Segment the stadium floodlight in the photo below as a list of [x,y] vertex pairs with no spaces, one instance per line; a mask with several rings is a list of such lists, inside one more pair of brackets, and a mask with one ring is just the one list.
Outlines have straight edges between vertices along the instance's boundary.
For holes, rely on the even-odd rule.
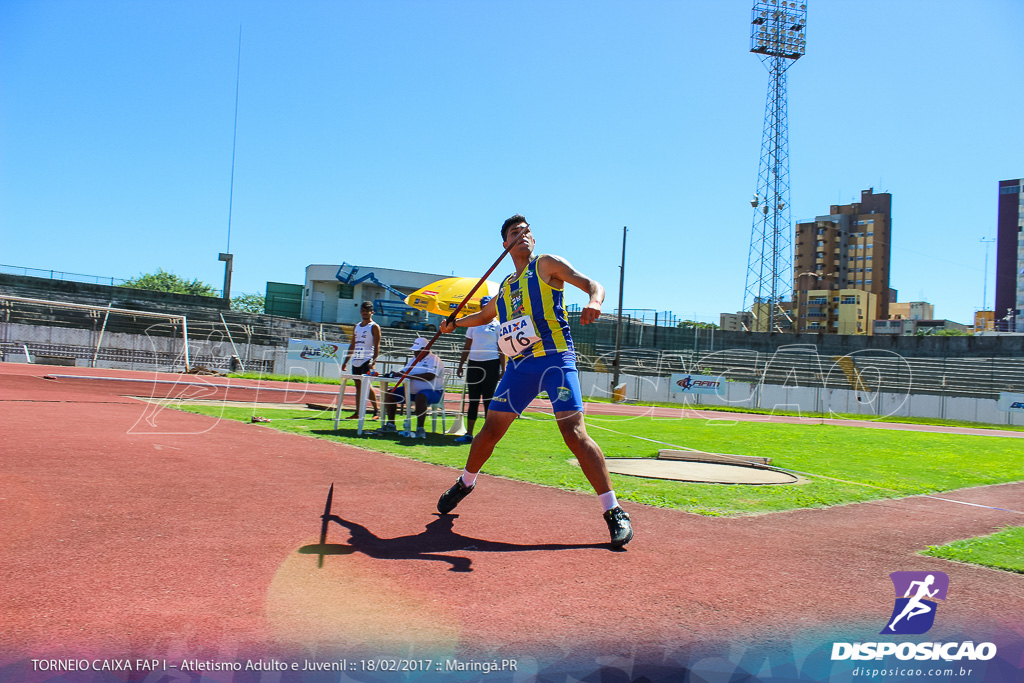
[[807,14],[807,5],[793,2],[777,2],[773,0],[758,0],[752,9],[751,52],[771,57],[779,57],[791,60],[796,60],[805,53],[805,34]]
[[775,330],[782,317],[775,314],[791,294],[792,246],[789,193],[788,127],[786,85],[786,71],[791,64],[806,53],[807,4],[783,0],[755,0],[751,13],[751,33],[750,52],[758,55],[770,74],[762,140],[760,164],[756,197],[763,198],[757,203],[751,202],[754,212],[745,288],[743,309],[747,310],[748,301],[765,304],[766,322],[757,326],[759,331]]

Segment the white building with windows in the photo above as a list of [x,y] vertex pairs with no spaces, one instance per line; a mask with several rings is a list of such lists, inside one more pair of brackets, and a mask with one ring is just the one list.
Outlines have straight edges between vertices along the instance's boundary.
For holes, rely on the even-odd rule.
[[314,322],[354,324],[361,320],[359,308],[364,301],[375,302],[375,321],[385,327],[408,327],[428,330],[431,324],[435,328],[443,318],[410,308],[403,301],[405,296],[427,285],[450,276],[441,274],[416,272],[369,266],[356,266],[344,264],[314,264],[307,266],[302,305],[302,319]]

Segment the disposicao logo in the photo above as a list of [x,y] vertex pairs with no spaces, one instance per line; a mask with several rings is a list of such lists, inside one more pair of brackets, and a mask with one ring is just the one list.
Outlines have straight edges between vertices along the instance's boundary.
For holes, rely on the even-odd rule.
[[938,605],[935,599],[945,601],[949,585],[948,575],[941,571],[924,572],[900,571],[889,574],[897,594],[893,610],[886,627],[879,633],[884,634],[923,634],[932,628]]
[[[949,585],[949,577],[944,572],[936,571],[920,572],[903,571],[890,573],[896,596],[892,613],[880,635],[920,635],[930,630],[934,624],[938,604],[936,600],[945,601]],[[997,648],[993,643],[985,642],[976,644],[971,641],[942,643],[938,642],[875,642],[833,643],[831,660],[880,660],[894,654],[898,660],[942,660],[946,661],[969,660],[989,660],[996,656]]]

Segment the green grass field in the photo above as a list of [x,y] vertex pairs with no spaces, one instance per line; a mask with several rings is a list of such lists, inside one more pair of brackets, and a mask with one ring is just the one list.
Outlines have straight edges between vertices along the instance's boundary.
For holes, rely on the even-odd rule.
[[986,566],[1024,574],[1024,526],[1019,527],[1007,527],[992,535],[971,539],[960,540],[943,546],[930,546],[923,554],[955,561]]
[[[870,415],[842,414],[801,413],[794,411],[757,409],[729,406],[690,405],[689,407],[705,411],[731,413],[789,416],[797,416],[807,418],[845,419],[914,424],[980,428],[1016,431],[1024,431],[1024,426],[986,423],[934,418],[887,416],[875,417]],[[273,381],[303,382],[313,384],[339,385],[342,381],[333,378],[313,377],[302,375],[282,375],[254,372],[228,373],[226,377]],[[684,407],[681,403],[652,402],[630,402],[630,406],[661,407],[676,409]],[[610,398],[587,397],[583,400],[588,403],[613,403]]]
[[[1024,426],[937,418],[889,416],[878,416],[848,413],[831,413],[803,412],[784,410],[745,408],[735,406],[697,405],[690,405],[686,407],[702,411],[728,413],[802,417],[809,419],[837,419],[927,425],[961,427],[1014,431],[1024,431]],[[631,402],[630,406],[659,407],[674,409],[679,409],[683,407],[680,403],[655,402]],[[589,397],[584,400],[589,403],[614,403],[611,399]]]
[[[705,420],[596,416],[588,418],[589,429],[608,457],[656,457],[659,445],[631,437],[629,433],[679,446],[720,453],[772,457],[772,465],[800,473],[804,483],[792,485],[735,485],[690,483],[612,475],[616,495],[621,499],[711,516],[758,514],[802,508],[817,508],[879,499],[931,494],[960,488],[1018,481],[1024,471],[1024,449],[1019,439],[887,430],[821,424],[799,425],[752,422],[716,425]],[[183,409],[202,414],[247,422],[256,414],[273,420],[264,427],[311,436],[459,469],[464,465],[468,447],[454,444],[451,436],[428,434],[427,440],[407,440],[394,435],[375,437],[357,436],[355,421],[343,421],[337,433],[333,429],[333,414],[303,409],[283,410],[246,407],[192,406]],[[530,412],[524,418],[515,422],[488,462],[485,474],[573,490],[592,490],[561,439],[552,417]],[[1024,537],[1016,536],[1009,541],[1019,556],[1024,555]],[[987,554],[976,549],[973,555]]]

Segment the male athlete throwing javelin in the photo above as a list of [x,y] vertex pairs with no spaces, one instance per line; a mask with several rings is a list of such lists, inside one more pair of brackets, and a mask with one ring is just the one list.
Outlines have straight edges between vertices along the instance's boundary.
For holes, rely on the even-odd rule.
[[499,345],[510,360],[495,392],[482,429],[472,442],[465,470],[453,486],[441,495],[436,508],[443,514],[450,512],[474,489],[477,475],[512,423],[542,390],[548,394],[563,440],[578,460],[585,475],[601,500],[613,547],[621,548],[634,537],[629,515],[618,505],[601,449],[587,433],[582,412],[582,397],[575,360],[575,352],[563,306],[563,287],[568,283],[587,293],[591,299],[581,312],[580,324],[589,324],[599,317],[605,294],[603,286],[573,268],[566,260],[554,255],[533,255],[535,242],[528,223],[522,215],[516,215],[503,222],[501,233],[504,247],[509,248],[517,271],[504,280],[497,295],[477,313],[441,326],[441,331],[447,333],[458,327],[472,327],[486,324],[497,316],[500,322]]

